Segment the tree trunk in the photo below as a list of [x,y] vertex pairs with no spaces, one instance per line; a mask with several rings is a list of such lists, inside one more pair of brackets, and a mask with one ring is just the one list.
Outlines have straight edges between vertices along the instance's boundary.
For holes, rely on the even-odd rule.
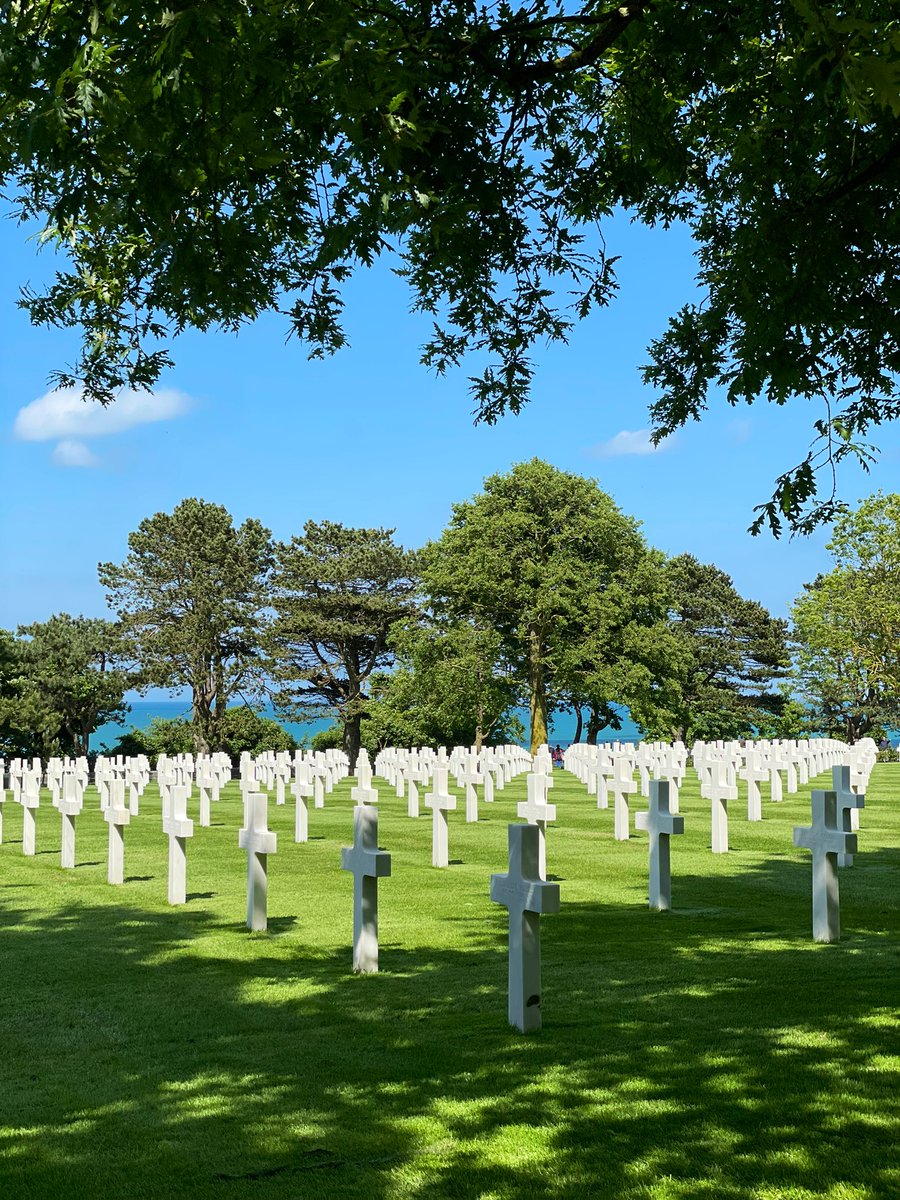
[[576,705],[574,709],[576,716],[576,727],[574,739],[575,744],[580,743],[583,730],[583,712],[580,705]]
[[361,713],[356,713],[351,716],[345,717],[343,724],[343,748],[348,757],[350,774],[355,774],[357,759],[359,755],[361,740]]
[[483,682],[483,667],[479,659],[477,675],[479,689],[478,694],[475,737],[475,747],[476,753],[479,753],[482,747],[483,739],[483,730],[484,708],[482,692]]
[[530,697],[530,751],[533,755],[541,745],[546,744],[548,739],[547,720],[547,703],[541,640],[537,630],[532,628],[529,632],[529,659],[528,666]]
[[596,709],[591,707],[588,723],[586,740],[588,744],[596,745],[601,726],[599,715]]
[[210,747],[211,713],[204,679],[203,684],[192,689],[192,718],[195,753],[199,755],[205,755],[210,753]]

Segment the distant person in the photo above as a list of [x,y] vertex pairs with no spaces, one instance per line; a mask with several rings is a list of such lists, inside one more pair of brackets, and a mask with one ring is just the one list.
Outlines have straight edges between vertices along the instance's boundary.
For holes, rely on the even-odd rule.
[[886,736],[882,736],[882,738],[879,744],[879,750],[883,751],[890,748],[890,743]]
[[560,745],[558,743],[553,750],[552,755],[554,766],[561,768],[563,765],[563,752]]

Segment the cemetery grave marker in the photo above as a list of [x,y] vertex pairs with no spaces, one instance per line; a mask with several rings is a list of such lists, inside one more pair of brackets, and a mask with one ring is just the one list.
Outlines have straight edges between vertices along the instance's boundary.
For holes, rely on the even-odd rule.
[[684,817],[671,813],[669,808],[670,788],[668,780],[655,780],[650,783],[649,811],[637,812],[635,820],[636,828],[647,831],[649,836],[649,907],[663,911],[671,909],[670,836],[684,833]]
[[504,874],[492,874],[490,884],[490,900],[507,907],[509,916],[508,982],[508,1018],[510,1024],[524,1033],[539,1030],[541,1026],[541,964],[540,919],[542,914],[557,913],[560,908],[560,885],[541,880],[538,875],[539,833],[536,825],[509,824],[508,829],[508,871]]
[[[851,786],[851,769],[849,765],[837,765],[832,768],[833,789],[837,797],[837,807],[838,827],[848,833],[853,831],[855,824],[858,828],[858,811],[865,806],[865,796],[856,793]],[[848,867],[853,865],[853,854],[841,852],[838,856],[837,867]]]
[[433,814],[432,825],[432,866],[442,868],[449,866],[449,849],[448,812],[456,809],[457,799],[449,793],[448,784],[449,771],[447,766],[436,766],[432,781],[432,791],[425,796],[425,806],[432,809]]
[[103,812],[104,818],[108,824],[108,884],[122,885],[124,876],[124,829],[130,823],[131,813],[125,802],[125,789],[124,780],[110,779],[107,791],[107,806]]
[[187,817],[187,801],[189,790],[188,785],[174,785],[171,791],[171,812],[163,822],[163,830],[169,837],[168,881],[168,901],[170,905],[180,905],[186,903],[186,839],[192,837],[194,832],[193,821]]
[[83,808],[83,793],[74,774],[65,772],[62,779],[62,794],[58,804],[62,825],[61,868],[74,869],[76,854],[76,836],[75,819]]
[[833,791],[817,790],[811,794],[812,824],[808,827],[795,827],[793,833],[794,846],[812,851],[812,883],[813,939],[818,942],[832,942],[840,939],[840,915],[837,858],[839,854],[854,854],[857,848],[857,836],[838,828],[837,794]]
[[354,811],[354,845],[341,849],[341,868],[354,874],[353,934],[353,971],[361,973],[374,973],[378,971],[378,879],[391,875],[391,855],[377,847],[378,811],[370,806],[358,806]]
[[554,785],[552,777],[541,773],[531,773],[526,777],[527,799],[517,804],[517,816],[538,828],[538,878],[546,881],[546,829],[547,823],[556,819],[556,806],[548,804],[546,800],[548,789]]
[[239,847],[247,853],[247,926],[254,931],[264,931],[267,927],[267,857],[277,851],[277,838],[275,833],[268,830],[267,823],[268,796],[264,793],[254,792],[245,796],[245,827],[239,831]]

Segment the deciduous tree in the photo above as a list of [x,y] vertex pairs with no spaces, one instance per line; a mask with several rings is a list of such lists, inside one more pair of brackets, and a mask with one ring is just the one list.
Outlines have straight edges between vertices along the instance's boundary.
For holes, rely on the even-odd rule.
[[801,694],[828,732],[852,742],[874,730],[900,727],[900,495],[876,494],[837,522],[829,547],[835,566],[806,587],[792,608],[793,633],[797,646],[796,664],[797,684]]
[[142,521],[128,539],[129,553],[121,564],[100,563],[99,577],[118,616],[129,653],[139,669],[143,685],[191,690],[195,749],[202,753],[223,748],[219,725],[230,698],[240,692],[260,689],[260,643],[271,558],[269,531],[253,518],[236,527],[230,514],[222,506],[193,498],[182,501],[171,513],[158,513]]
[[[500,635],[503,656],[529,696],[531,751],[548,740],[548,718],[555,690],[570,689],[573,675],[572,646],[582,647],[589,636],[601,657],[605,631],[620,630],[643,604],[633,587],[647,563],[648,551],[635,520],[625,516],[595,482],[534,459],[486,479],[483,492],[470,501],[454,505],[451,521],[441,538],[423,550],[423,583],[436,609],[453,619],[465,618]],[[599,665],[591,667],[595,683]]]

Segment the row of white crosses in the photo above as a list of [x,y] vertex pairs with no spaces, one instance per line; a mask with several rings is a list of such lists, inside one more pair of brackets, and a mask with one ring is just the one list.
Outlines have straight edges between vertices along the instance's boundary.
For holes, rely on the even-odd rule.
[[[728,852],[727,801],[737,799],[737,777],[748,783],[748,820],[761,820],[759,782],[769,780],[775,802],[782,800],[781,772],[786,770],[788,793],[797,792],[798,785],[830,769],[832,774],[832,789],[812,791],[812,826],[794,828],[794,845],[812,850],[813,939],[830,942],[840,937],[838,868],[852,865],[860,809],[865,806],[865,791],[876,754],[873,740],[867,738],[852,747],[830,739],[816,739],[808,742],[696,743],[691,752],[702,794],[711,801],[711,848],[714,853]],[[684,832],[684,823],[672,801],[671,781],[658,778],[650,782],[650,810],[636,815],[636,827],[648,831],[650,862],[649,902],[652,908],[665,909],[671,906],[670,837]],[[632,774],[640,749],[573,746],[566,753],[566,765],[593,789],[597,777],[612,768],[612,787],[616,804],[616,838],[628,837],[627,796],[638,790]]]
[[[876,754],[871,738],[851,748],[833,739],[812,739],[808,741],[695,743],[690,755],[699,780],[701,795],[711,802],[711,847],[716,854],[728,851],[728,801],[736,800],[738,778],[747,783],[747,820],[762,820],[760,783],[768,781],[773,802],[779,803],[784,793],[782,774],[786,775],[787,792],[793,794],[812,777],[849,761],[853,785],[858,792],[864,791]],[[629,797],[635,794],[634,770],[639,772],[641,794],[648,795],[650,778],[669,781],[669,812],[679,812],[678,790],[683,782],[688,754],[682,743],[642,743],[630,746],[614,743],[610,746],[574,745],[565,752],[565,764],[597,797],[598,808],[608,808],[610,792],[614,803],[614,839],[627,840],[630,835]]]
[[[419,785],[431,784],[431,789],[424,797],[424,806],[432,811],[432,866],[439,868],[449,867],[449,813],[457,808],[457,797],[450,792],[449,777],[454,774],[457,787],[465,789],[466,823],[477,823],[479,799],[477,789],[482,786],[485,803],[493,803],[495,789],[502,790],[511,779],[532,766],[532,756],[522,747],[508,745],[481,749],[457,747],[448,752],[445,747],[408,749],[388,748],[380,752],[375,761],[375,772],[393,786],[398,797],[408,794],[407,813],[414,819],[420,815]],[[358,783],[351,793],[358,804],[377,804],[377,792],[372,783],[369,759],[362,750],[356,766]],[[546,763],[552,770],[552,761],[547,750]]]
[[[507,874],[491,876],[490,898],[509,909],[508,1015],[511,1024],[525,1033],[541,1027],[540,914],[559,911],[559,885],[546,882],[542,846],[544,825],[554,811],[541,800],[552,781],[541,768],[529,775],[529,795],[518,813],[534,823],[509,826],[509,865]],[[352,963],[354,971],[368,973],[378,972],[378,880],[391,875],[391,855],[378,847],[378,813],[371,801],[378,798],[372,783],[368,755],[360,754],[356,770],[353,846],[341,849],[341,868],[354,874]],[[267,857],[277,851],[277,835],[268,828],[266,793],[250,791],[245,798],[245,824],[239,833],[239,845],[247,854],[247,923],[250,930],[261,931],[267,927]],[[436,765],[433,770],[434,791],[426,798],[426,805],[433,808],[436,831],[433,856],[436,865],[446,865],[446,812],[456,804],[448,788],[449,765]]]

